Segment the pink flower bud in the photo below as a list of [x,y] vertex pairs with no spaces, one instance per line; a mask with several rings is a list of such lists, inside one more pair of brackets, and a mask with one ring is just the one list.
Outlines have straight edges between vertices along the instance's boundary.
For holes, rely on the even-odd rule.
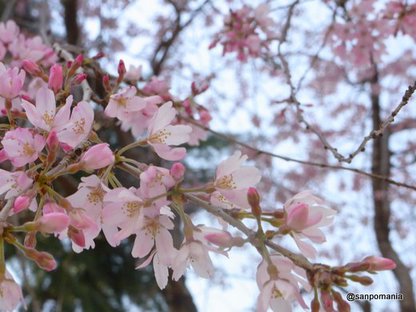
[[41,73],[42,72],[40,68],[35,62],[29,60],[25,60],[22,62],[22,66],[25,71],[34,76],[39,76]]
[[170,175],[177,181],[181,181],[183,178],[185,172],[185,168],[183,164],[177,162],[173,164],[170,170]]
[[201,110],[199,114],[200,116],[200,120],[203,124],[207,124],[212,120],[212,116],[211,115],[207,110],[203,109],[204,110]]
[[206,234],[204,237],[207,241],[211,243],[220,247],[226,248],[230,248],[234,246],[241,246],[244,244],[244,240],[240,237],[233,237],[229,232],[225,231],[217,231],[219,232],[214,232]]
[[82,64],[84,60],[84,58],[82,54],[80,54],[75,58],[75,62],[74,62],[78,67],[82,66]]
[[62,88],[63,82],[63,71],[62,66],[58,64],[54,64],[50,69],[49,79],[48,86],[56,93]]
[[259,217],[261,214],[260,200],[260,196],[255,187],[249,187],[247,193],[247,197],[249,204],[250,204],[253,215]]
[[392,270],[396,268],[396,263],[392,260],[387,258],[372,256],[370,256],[365,258],[362,262],[370,264],[369,271],[371,271]]
[[28,196],[19,196],[14,200],[13,212],[17,214],[18,213],[28,208],[31,201],[31,198]]
[[111,90],[109,75],[105,74],[107,75],[104,75],[102,79],[104,87],[107,92],[110,92]]
[[107,143],[102,143],[93,146],[86,151],[81,158],[80,162],[84,170],[93,170],[102,168],[106,167],[111,164],[114,163],[115,159],[114,155]]
[[118,66],[118,73],[120,82],[122,79],[123,81],[124,76],[126,72],[126,68],[123,60],[120,60]]
[[48,135],[47,140],[46,138],[46,143],[49,150],[54,150],[59,146],[59,142],[56,131],[52,130]]
[[59,233],[65,230],[69,226],[70,220],[68,216],[64,213],[57,212],[53,212],[44,215],[37,221],[38,225],[38,229],[40,232],[49,233]]
[[85,247],[85,237],[82,231],[70,226],[68,229],[68,237],[77,245],[81,247]]
[[34,249],[29,248],[24,250],[25,255],[30,259],[34,261],[39,267],[47,271],[51,271],[55,269],[57,266],[56,262],[52,255],[46,252],[40,252]]
[[80,84],[87,78],[87,74],[83,73],[79,73],[81,74],[78,74],[74,77],[73,82],[76,85]]
[[321,300],[323,307],[324,311],[334,311],[333,306],[333,299],[328,291],[324,290],[322,290],[321,293]]

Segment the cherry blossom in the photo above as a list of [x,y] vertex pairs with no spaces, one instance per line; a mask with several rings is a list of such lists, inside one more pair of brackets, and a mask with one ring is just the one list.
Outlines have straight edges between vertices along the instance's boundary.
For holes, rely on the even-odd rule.
[[284,208],[286,214],[285,221],[285,226],[280,230],[284,232],[289,231],[300,250],[309,257],[314,257],[316,253],[315,249],[309,244],[304,242],[303,239],[306,238],[316,243],[322,243],[326,240],[325,236],[320,227],[330,225],[335,214],[334,210],[323,205],[323,201],[317,197],[313,195],[308,191],[304,191],[294,196],[285,203]]
[[257,303],[257,311],[267,311],[269,306],[274,311],[292,311],[291,306],[291,302],[295,300],[306,310],[307,306],[300,294],[300,286],[305,287],[306,291],[310,289],[308,282],[306,280],[306,275],[304,271],[297,268],[290,260],[277,255],[271,255],[271,261],[275,268],[275,276],[270,276],[267,262],[263,260],[258,267],[256,278],[260,292]]
[[10,312],[14,311],[21,302],[23,302],[23,296],[21,288],[14,280],[9,272],[6,269],[5,275],[0,277],[0,311]]
[[185,148],[172,148],[168,145],[179,145],[185,143],[189,140],[189,135],[192,130],[189,126],[183,125],[173,125],[171,124],[176,115],[176,111],[172,106],[172,102],[167,102],[160,107],[150,123],[148,136],[147,140],[148,144],[152,146],[157,154],[162,158],[167,160],[176,161],[181,159],[185,156],[186,152]]
[[191,265],[195,272],[197,274],[201,277],[206,278],[212,277],[214,273],[214,267],[211,259],[209,255],[207,246],[200,241],[195,240],[187,241],[185,240],[182,245],[177,254],[173,262],[172,267],[173,273],[172,278],[177,281],[184,274],[187,267]]
[[216,176],[213,185],[216,191],[211,196],[211,202],[226,208],[232,208],[236,206],[247,209],[250,207],[247,200],[247,192],[248,188],[255,185],[260,181],[261,177],[260,171],[254,167],[244,167],[241,165],[249,158],[245,155],[241,155],[241,151],[236,151],[234,154],[219,164],[216,171]]
[[44,137],[38,134],[35,134],[30,130],[26,128],[17,128],[17,129],[8,131],[1,142],[4,148],[5,153],[10,160],[14,166],[19,167],[23,166],[38,159],[40,153],[43,149],[46,143],[46,141]]
[[15,67],[7,69],[6,68],[3,63],[0,62],[0,96],[1,96],[7,99],[12,99],[18,96],[23,86],[25,79],[26,74],[24,70],[19,70],[19,68]]
[[0,195],[5,194],[5,199],[9,199],[15,197],[19,195],[26,190],[32,185],[33,179],[27,176],[26,172],[21,171],[17,171],[11,172],[1,169],[0,170]]

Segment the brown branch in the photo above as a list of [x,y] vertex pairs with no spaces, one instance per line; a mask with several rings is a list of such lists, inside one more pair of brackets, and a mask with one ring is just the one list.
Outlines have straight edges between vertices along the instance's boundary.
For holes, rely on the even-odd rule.
[[275,158],[304,165],[317,167],[325,169],[330,169],[347,171],[366,176],[375,179],[381,180],[394,185],[401,187],[407,188],[412,190],[416,190],[416,186],[397,181],[385,176],[379,174],[371,173],[361,170],[357,168],[341,166],[342,165],[332,165],[324,163],[302,160],[278,154],[273,153],[265,150],[259,149],[248,144],[240,141],[232,137],[228,136],[224,134],[211,129],[203,125],[192,119],[186,117],[180,116],[180,118],[198,127],[234,144],[236,144],[253,151],[256,152],[256,156],[262,155],[266,155]]
[[[211,204],[193,195],[185,194],[188,199],[210,213],[220,218],[226,222],[230,225],[236,228],[246,235],[252,244],[256,247],[257,233],[249,228],[242,222],[234,218],[222,209]],[[305,257],[303,255],[294,253],[287,249],[275,243],[270,240],[266,239],[264,242],[264,244],[284,256],[288,258],[296,265],[306,270],[313,270],[313,264]]]
[[[396,263],[396,267],[393,272],[399,284],[400,291],[403,295],[403,300],[399,302],[401,311],[416,311],[416,306],[414,298],[413,283],[409,269],[403,262],[393,247],[389,237],[390,233],[390,225],[391,208],[389,196],[389,184],[382,180],[372,179],[374,213],[374,229],[378,245],[381,253],[384,257],[392,259]],[[389,177],[391,168],[390,160],[389,141],[390,134],[387,128],[383,136],[379,135],[375,136],[373,141],[372,170],[373,174],[380,174]],[[392,113],[390,117],[381,124],[381,114],[379,94],[373,91],[371,95],[373,129],[373,133],[381,133],[394,118],[395,114],[407,103],[416,88],[416,83],[409,88],[403,97],[402,102]],[[377,71],[372,82],[372,87],[376,86],[379,84]],[[381,132],[375,129],[381,129]]]
[[151,61],[151,65],[153,74],[157,76],[161,73],[163,66],[167,59],[170,50],[182,31],[188,26],[192,23],[196,16],[202,11],[206,4],[210,3],[210,0],[205,0],[200,6],[193,11],[191,15],[185,23],[181,24],[182,9],[177,6],[175,2],[168,1],[173,5],[176,14],[176,18],[174,22],[174,25],[169,38],[165,39],[162,38],[155,50]]
[[65,25],[67,42],[72,45],[76,45],[79,43],[80,35],[80,30],[77,19],[78,4],[78,0],[61,0],[61,3],[64,9],[64,21]]

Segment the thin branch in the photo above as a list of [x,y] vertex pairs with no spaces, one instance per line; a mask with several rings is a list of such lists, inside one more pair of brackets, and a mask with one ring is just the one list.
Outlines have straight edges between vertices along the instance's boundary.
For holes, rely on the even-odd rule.
[[[207,202],[193,195],[185,194],[188,199],[198,205],[202,208],[214,215],[222,219],[232,226],[236,228],[246,235],[252,244],[256,247],[256,241],[258,238],[255,231],[248,228],[245,224],[229,215],[222,209],[218,207],[214,206]],[[302,255],[294,253],[287,249],[278,245],[270,240],[266,239],[264,242],[267,246],[276,251],[282,255],[288,258],[296,265],[307,270],[313,270],[313,265],[307,258]]]
[[273,153],[265,150],[259,149],[248,144],[240,141],[232,137],[228,136],[224,134],[211,129],[203,125],[202,125],[193,119],[181,116],[179,117],[184,120],[198,127],[234,144],[236,144],[253,151],[258,155],[266,155],[275,158],[283,160],[297,163],[305,165],[317,167],[325,169],[343,170],[366,176],[372,178],[378,179],[397,186],[407,188],[412,190],[416,190],[416,186],[397,181],[385,176],[364,171],[357,168],[341,166],[342,165],[331,165],[329,164],[316,162],[297,159],[290,157]]

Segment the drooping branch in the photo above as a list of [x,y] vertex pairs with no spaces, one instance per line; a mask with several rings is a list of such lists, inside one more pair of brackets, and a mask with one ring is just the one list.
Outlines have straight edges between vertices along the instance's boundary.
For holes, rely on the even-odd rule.
[[[186,198],[198,205],[205,210],[214,215],[220,218],[230,225],[236,228],[246,235],[247,237],[254,246],[258,246],[256,240],[259,239],[256,232],[248,228],[245,224],[228,214],[222,209],[202,200],[196,196],[188,194],[185,194]],[[268,239],[264,240],[264,244],[284,256],[290,259],[293,263],[302,268],[306,270],[313,270],[313,264],[307,259],[302,255],[294,253],[287,249],[282,247]]]
[[330,170],[340,170],[352,172],[357,174],[384,181],[387,183],[401,187],[407,188],[412,190],[416,190],[416,186],[394,180],[389,177],[374,173],[364,171],[357,168],[341,166],[342,165],[334,165],[298,159],[278,154],[268,151],[254,147],[244,142],[238,140],[232,137],[219,132],[205,126],[194,120],[189,118],[181,117],[181,118],[194,125],[198,127],[234,144],[236,144],[255,152],[256,152],[256,156],[262,155],[266,155],[275,158],[304,165],[310,166],[317,167]]

